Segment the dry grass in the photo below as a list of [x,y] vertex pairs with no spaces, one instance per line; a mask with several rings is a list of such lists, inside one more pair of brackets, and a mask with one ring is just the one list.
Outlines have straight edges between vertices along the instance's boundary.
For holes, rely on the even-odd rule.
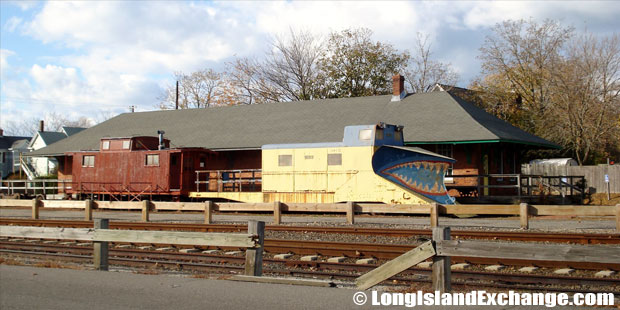
[[584,200],[584,204],[593,205],[615,205],[620,204],[620,194],[618,193],[614,193],[610,194],[610,200],[607,199],[607,193],[595,193],[585,199]]

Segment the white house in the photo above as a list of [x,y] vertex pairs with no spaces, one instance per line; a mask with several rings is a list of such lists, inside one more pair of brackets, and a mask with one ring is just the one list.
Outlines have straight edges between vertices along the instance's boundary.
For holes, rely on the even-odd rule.
[[27,147],[30,137],[18,136],[4,136],[2,128],[0,131],[0,179],[6,178],[9,174],[19,172],[19,166],[20,154],[28,151]]
[[[28,157],[26,161],[22,165],[30,180],[31,179],[54,174],[57,172],[57,160],[51,157]],[[79,132],[86,128],[72,127],[62,127],[61,132],[38,131],[34,137],[30,141],[28,148],[31,151],[37,150],[47,146]]]

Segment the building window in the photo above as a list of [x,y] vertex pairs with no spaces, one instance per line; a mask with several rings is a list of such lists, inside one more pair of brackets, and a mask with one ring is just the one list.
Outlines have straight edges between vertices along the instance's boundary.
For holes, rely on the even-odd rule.
[[159,166],[159,154],[148,154],[147,153],[145,162],[146,166]]
[[278,165],[281,166],[292,166],[292,155],[279,155],[278,158]]
[[[438,144],[436,148],[436,153],[440,155],[448,157],[453,158],[453,145],[449,144]],[[451,163],[446,174],[448,176],[452,176],[453,169],[453,165]]]
[[82,166],[85,167],[94,167],[95,163],[95,156],[93,155],[83,155],[82,158]]
[[371,140],[372,138],[372,129],[363,129],[365,130],[360,130],[359,135],[359,139],[362,140]]
[[124,140],[122,143],[122,149],[130,149],[130,141],[128,140]]
[[329,166],[338,165],[342,165],[342,154],[338,153],[334,153],[336,154],[328,154],[327,161]]
[[110,146],[110,141],[103,141],[102,146],[103,149],[105,150],[109,150]]

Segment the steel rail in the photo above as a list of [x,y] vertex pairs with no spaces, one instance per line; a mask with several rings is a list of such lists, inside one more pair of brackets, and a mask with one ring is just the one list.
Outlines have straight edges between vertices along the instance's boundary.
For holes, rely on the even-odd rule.
[[[110,254],[110,263],[133,267],[146,265],[168,267],[185,270],[206,270],[210,269],[243,270],[244,257],[185,253],[143,251],[124,249],[111,249]],[[541,289],[540,286],[534,287],[523,285],[583,285],[619,287],[620,279],[614,278],[597,278],[520,274],[469,271],[452,271],[452,279],[464,281],[468,280],[489,281],[493,283],[481,286],[527,289]],[[264,262],[270,265],[284,264],[288,266],[303,267],[311,266],[315,268],[325,270],[354,271],[355,273],[342,273],[266,268],[265,273],[297,274],[315,277],[321,276],[353,279],[364,273],[377,267],[373,265],[365,265],[338,263],[291,261],[275,259],[265,259]],[[93,260],[87,248],[73,248],[69,251],[66,247],[56,247],[66,252],[56,253],[20,250],[0,249],[0,253],[33,256],[48,256],[83,262]],[[413,267],[388,280],[405,283],[414,282],[429,282],[430,270]],[[586,290],[570,290],[576,292],[610,292],[608,291]],[[545,290],[551,290],[566,291],[566,288],[541,288]],[[31,247],[36,247],[39,245],[26,244]],[[455,280],[455,284],[465,284]],[[476,282],[477,287],[482,284]]]
[[[264,247],[266,252],[273,253],[291,253],[299,255],[307,255],[340,256],[358,258],[367,257],[372,257],[380,259],[393,259],[416,247],[412,245],[388,245],[361,243],[327,242],[315,241],[281,240],[265,239]],[[613,270],[620,271],[620,263],[572,262],[546,261],[536,261],[513,259],[481,258],[482,257],[463,257],[455,256],[451,258],[453,262],[463,262],[480,265],[488,265],[499,264],[509,266],[531,266],[553,268],[570,268],[588,270]],[[17,244],[19,245],[32,246],[32,243],[24,243],[0,241],[0,247],[5,247]],[[204,249],[243,250],[235,247],[200,247]],[[61,245],[37,244],[35,246],[44,247],[52,247]],[[132,243],[136,246],[150,244]],[[171,246],[167,244],[161,244],[161,246]],[[63,248],[69,248],[72,246],[63,246]],[[163,253],[154,251],[152,253]]]
[[[620,244],[620,234],[616,233],[604,234],[570,233],[526,232],[452,230],[451,234],[453,238],[474,239],[485,239],[500,240],[567,243],[584,244]],[[349,227],[288,226],[266,225],[266,231],[331,233],[336,234],[377,235],[399,237],[421,236],[429,237],[433,234],[427,229],[396,229]],[[110,229],[145,230],[174,230],[208,232],[247,232],[247,225],[231,224],[209,224],[165,223],[119,222],[110,222]],[[0,218],[0,225],[40,226],[55,227],[89,228],[93,226],[92,222],[88,221],[58,220],[43,220]]]

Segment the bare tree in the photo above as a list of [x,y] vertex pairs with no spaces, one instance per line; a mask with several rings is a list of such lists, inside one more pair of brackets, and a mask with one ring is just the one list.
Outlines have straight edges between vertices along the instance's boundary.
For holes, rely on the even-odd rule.
[[617,149],[620,144],[620,85],[620,42],[617,34],[610,37],[599,40],[591,34],[585,34],[572,41],[568,48],[566,57],[559,60],[552,77],[554,89],[552,96],[554,104],[551,113],[553,121],[548,123],[549,128],[557,140],[574,154],[580,165],[588,161],[594,152],[603,150],[607,147],[612,150]]
[[418,32],[416,39],[416,45],[404,75],[409,86],[414,93],[421,93],[430,91],[436,84],[441,84],[454,86],[459,79],[459,75],[454,71],[449,63],[443,63],[432,59],[431,45],[428,41],[429,35],[425,36]]
[[[76,119],[69,119],[58,113],[52,112],[46,114],[44,118],[43,117],[44,123],[45,131],[60,132],[63,127],[76,127],[87,128],[92,127],[95,123],[90,118],[83,116]],[[40,119],[35,117],[18,121],[7,121],[5,124],[5,135],[28,136],[33,136],[39,129],[39,125]]]
[[[574,30],[569,27],[562,27],[557,21],[547,20],[540,24],[530,20],[512,21],[508,20],[495,26],[493,34],[486,37],[485,43],[480,49],[481,53],[479,57],[482,61],[482,73],[488,77],[479,81],[483,83],[481,87],[488,95],[486,101],[491,102],[502,99],[507,91],[513,94],[514,100],[498,103],[506,105],[518,105],[517,109],[525,110],[526,118],[520,119],[520,125],[525,129],[544,136],[546,111],[551,104],[550,87],[550,77],[557,57]],[[503,88],[508,84],[510,89]],[[512,110],[511,107],[503,110]]]
[[229,91],[227,97],[236,98],[238,104],[255,104],[269,102],[276,102],[280,100],[279,92],[266,79],[264,75],[264,70],[260,62],[254,59],[246,58],[236,58],[233,62],[227,63],[228,68],[226,77]]
[[316,84],[318,72],[317,63],[321,52],[322,44],[321,40],[307,31],[297,31],[290,29],[289,37],[278,36],[271,40],[271,50],[268,54],[264,62],[260,65],[265,81],[271,85],[270,89],[274,89],[276,93],[272,97],[277,97],[279,101],[304,100],[309,100],[315,97]]
[[[204,69],[187,74],[180,72],[175,73],[175,77],[179,84],[179,108],[183,109],[192,108],[202,108],[209,107],[216,99],[218,88],[221,82],[222,74],[215,71],[209,68]],[[164,95],[160,97],[160,109],[166,109],[175,108],[176,104],[176,85],[172,85],[167,88]]]

